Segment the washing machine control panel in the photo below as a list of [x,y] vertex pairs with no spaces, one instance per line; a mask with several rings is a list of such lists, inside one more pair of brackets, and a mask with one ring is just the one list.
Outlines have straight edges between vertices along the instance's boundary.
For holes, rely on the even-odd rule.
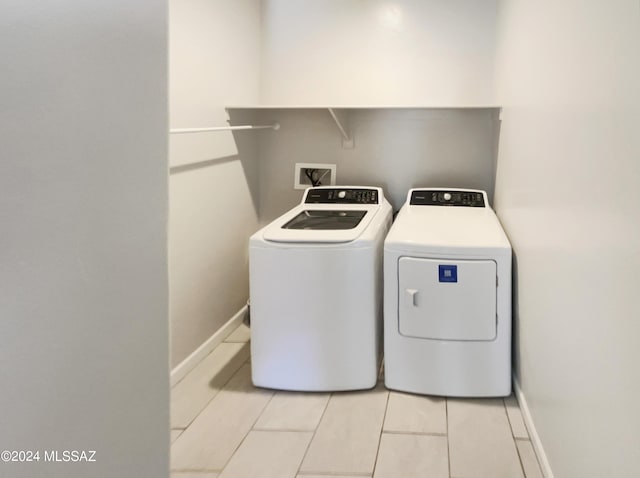
[[415,190],[411,192],[410,205],[448,206],[479,207],[486,207],[483,193],[478,191],[448,190]]
[[308,204],[310,203],[341,204],[379,204],[378,191],[375,189],[358,188],[356,189],[332,188],[313,189],[309,189],[304,202]]

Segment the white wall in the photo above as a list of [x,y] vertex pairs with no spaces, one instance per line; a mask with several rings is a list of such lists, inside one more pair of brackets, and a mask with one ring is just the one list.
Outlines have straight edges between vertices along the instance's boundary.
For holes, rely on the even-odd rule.
[[640,54],[640,5],[637,0],[544,2],[506,1],[502,4],[499,101],[504,105],[496,186],[496,207],[513,245],[517,262],[516,313],[517,373],[555,478],[617,476],[640,477],[640,415],[637,404],[640,387],[638,338],[640,334],[640,295],[637,290],[640,273],[640,224],[638,211],[640,184]]
[[263,0],[262,61],[261,101],[265,104],[338,105],[385,105],[462,106],[494,104],[493,83],[497,0],[429,0],[320,0],[310,1],[288,0]]
[[[0,55],[2,59],[0,133],[0,215],[2,226],[0,241],[0,450],[40,450],[39,463],[0,463],[0,475],[13,478],[168,477],[168,411],[167,198],[167,72],[167,13],[163,4],[149,0],[136,1],[63,0],[55,2],[1,2]],[[95,463],[45,463],[44,451],[96,450]]]
[[[174,367],[214,333],[244,305],[248,297],[247,236],[257,228],[257,214],[253,197],[257,194],[251,160],[242,162],[244,154],[238,143],[244,141],[246,151],[252,148],[250,132],[235,138],[230,132],[171,135],[170,150],[170,242],[171,363]],[[226,126],[227,116],[223,106],[235,103],[257,103],[259,79],[260,0],[171,0],[170,5],[170,122],[172,128]]]

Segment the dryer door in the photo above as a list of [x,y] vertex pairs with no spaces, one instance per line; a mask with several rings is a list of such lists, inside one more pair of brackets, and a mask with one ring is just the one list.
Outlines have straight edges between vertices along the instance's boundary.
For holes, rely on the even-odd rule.
[[401,257],[398,264],[399,294],[398,301],[399,333],[404,336],[430,339],[484,341],[493,340],[496,336],[496,262],[489,260],[454,260]]

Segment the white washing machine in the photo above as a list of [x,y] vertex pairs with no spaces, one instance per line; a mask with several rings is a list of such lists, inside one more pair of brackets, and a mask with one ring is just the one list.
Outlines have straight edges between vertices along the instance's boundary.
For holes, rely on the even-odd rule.
[[254,385],[267,388],[304,391],[332,391],[365,389],[375,387],[380,363],[382,331],[382,261],[384,240],[391,223],[391,207],[384,197],[382,189],[373,187],[317,187],[307,189],[300,204],[253,235],[250,240],[250,278],[252,378]]
[[422,394],[467,397],[508,396],[511,392],[511,246],[494,212],[490,207],[485,191],[434,188],[411,190],[386,239],[384,249],[384,319],[385,385],[391,389]]

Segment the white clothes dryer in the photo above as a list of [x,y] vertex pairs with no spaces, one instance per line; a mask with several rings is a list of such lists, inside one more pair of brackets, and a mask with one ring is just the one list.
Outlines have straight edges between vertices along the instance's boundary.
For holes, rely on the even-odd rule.
[[384,239],[391,223],[391,207],[379,187],[336,187],[332,186],[306,189],[301,203],[250,237],[250,281],[252,378],[254,385],[267,388],[304,391],[333,391],[365,389],[375,387],[380,363],[382,332],[382,260]]
[[385,385],[391,389],[422,394],[468,397],[508,396],[511,392],[511,246],[494,212],[489,206],[486,191],[432,188],[410,190],[405,204],[400,211],[386,239],[384,249],[384,295]]

